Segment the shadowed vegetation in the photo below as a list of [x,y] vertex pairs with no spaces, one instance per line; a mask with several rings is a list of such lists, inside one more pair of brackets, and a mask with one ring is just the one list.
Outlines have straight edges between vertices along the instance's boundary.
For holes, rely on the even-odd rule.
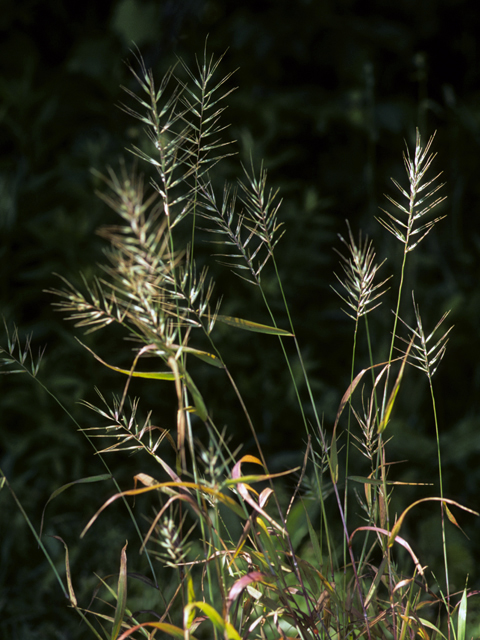
[[[96,638],[152,637],[153,630],[175,637],[264,638],[466,638],[467,599],[477,594],[452,580],[448,545],[449,531],[478,513],[451,498],[444,478],[434,375],[444,356],[451,328],[444,328],[445,312],[425,331],[417,298],[413,295],[413,315],[408,299],[408,271],[412,252],[420,253],[447,211],[438,177],[431,171],[433,136],[425,144],[418,133],[403,157],[408,180],[393,179],[398,192],[378,220],[402,246],[399,261],[378,262],[372,241],[348,228],[348,239],[340,238],[340,274],[337,289],[353,326],[346,389],[340,389],[337,412],[324,414],[288,299],[288,272],[279,265],[284,230],[278,189],[268,187],[266,170],[252,158],[238,182],[218,188],[221,162],[233,163],[234,148],[224,140],[224,107],[231,92],[230,75],[220,75],[221,61],[205,50],[193,68],[181,62],[158,83],[139,54],[131,67],[138,90],[127,88],[124,110],[143,124],[143,135],[131,148],[135,161],[97,176],[102,198],[118,218],[98,232],[106,244],[103,264],[78,285],[62,273],[54,305],[86,333],[111,333],[122,365],[107,360],[100,341],[83,345],[91,359],[126,379],[117,396],[98,389],[96,401],[82,401],[93,413],[87,426],[78,421],[67,405],[41,381],[40,360],[16,329],[8,330],[3,352],[4,373],[25,373],[38,382],[82,432],[103,465],[103,472],[76,478],[52,492],[36,528],[3,471],[3,491],[9,490],[69,603]],[[290,394],[296,412],[295,429],[303,428],[304,450],[299,466],[273,471],[229,349],[224,347],[237,333],[255,338],[241,343],[254,359],[283,361],[282,394]],[[43,541],[42,528],[58,496],[91,483],[109,483],[108,497],[94,506],[81,536],[90,535],[102,521],[124,539],[116,566],[96,575],[90,603],[79,597],[70,559],[78,542],[55,534],[65,561]],[[437,478],[395,480],[394,442],[402,436],[397,416],[409,379],[418,385],[417,370],[425,376],[435,434]],[[408,523],[426,502],[436,508],[443,560],[442,574],[432,575],[408,534]],[[235,287],[216,297],[213,276],[230,269],[254,290],[249,303],[236,315],[223,310],[235,307]],[[246,451],[240,451],[229,433],[229,415],[246,436]],[[151,385],[159,405],[146,407],[141,391]],[[390,288],[396,306],[392,316],[381,303]],[[412,487],[424,497],[396,499]],[[108,539],[98,533],[94,545],[108,548]],[[133,456],[137,470],[124,463]],[[389,267],[393,275],[379,276]]]

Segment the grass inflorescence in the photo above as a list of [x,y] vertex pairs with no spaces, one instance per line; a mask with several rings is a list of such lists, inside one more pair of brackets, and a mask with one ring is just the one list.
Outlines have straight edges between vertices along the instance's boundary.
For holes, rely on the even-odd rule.
[[[331,638],[464,638],[468,593],[451,594],[446,529],[449,521],[458,527],[453,510],[472,511],[448,498],[442,475],[439,421],[436,410],[434,376],[445,352],[450,328],[444,330],[445,313],[431,331],[424,328],[419,305],[413,296],[415,324],[403,320],[404,277],[408,256],[444,216],[430,216],[444,199],[436,194],[442,185],[427,175],[434,158],[432,136],[424,147],[418,131],[413,152],[405,153],[408,187],[393,181],[404,201],[387,196],[394,210],[386,210],[379,221],[404,247],[397,277],[379,275],[385,261],[378,262],[372,241],[360,234],[357,242],[350,227],[339,252],[341,269],[336,288],[348,317],[353,320],[350,383],[344,393],[333,425],[323,424],[299,343],[275,256],[283,232],[279,194],[268,187],[264,166],[243,168],[243,178],[218,194],[211,177],[219,163],[232,153],[221,137],[229,76],[218,77],[220,61],[205,54],[194,71],[183,66],[187,81],[180,80],[173,69],[158,83],[139,55],[132,70],[140,93],[128,89],[124,110],[145,126],[145,140],[131,151],[153,174],[148,188],[137,169],[107,170],[101,197],[118,216],[118,223],[99,230],[107,244],[106,261],[97,277],[80,289],[61,275],[62,288],[53,290],[56,308],[88,333],[119,326],[134,349],[129,368],[119,368],[85,346],[99,363],[125,376],[122,392],[111,401],[98,389],[98,403],[83,403],[96,413],[96,427],[81,428],[102,459],[119,451],[146,455],[158,471],[136,473],[130,489],[117,491],[93,514],[82,535],[100,518],[107,518],[111,503],[123,500],[136,528],[151,571],[148,575],[130,574],[127,544],[121,552],[116,583],[100,577],[92,603],[78,603],[71,578],[67,543],[65,580],[51,563],[65,596],[95,637],[116,639],[169,636],[181,638]],[[271,474],[247,405],[220,348],[215,330],[220,323],[228,331],[242,330],[272,335],[272,349],[281,348],[298,403],[299,418],[305,431],[306,451],[301,467]],[[404,376],[408,376],[415,366],[427,377],[436,432],[438,460],[438,494],[425,496],[395,514],[391,507],[392,491],[401,491],[403,483],[389,480],[389,426]],[[198,248],[205,241],[218,262],[255,287],[271,321],[268,325],[223,313],[206,266],[198,266]],[[214,422],[207,395],[195,379],[202,367],[217,368],[219,384],[231,387],[257,450],[243,454],[229,445],[228,428]],[[401,528],[417,506],[427,500],[439,506],[445,576],[434,582]],[[153,410],[143,413],[129,391],[133,378],[149,379],[175,398],[176,422],[161,425]],[[397,289],[388,353],[375,353],[368,315],[381,313],[382,298],[388,287]],[[15,330],[2,350],[5,372],[26,372],[38,381],[40,364],[33,359],[30,338],[23,347]],[[133,612],[129,604],[130,581],[140,581],[146,591],[159,593],[155,604]],[[279,304],[261,278],[268,267],[275,276],[283,308],[278,316]],[[150,509],[138,521],[132,506],[144,493],[152,498]],[[115,479],[115,472],[105,462],[106,474],[77,480],[86,483]],[[300,367],[309,402],[303,402],[294,369]],[[48,559],[49,551],[18,501],[18,505]],[[357,352],[360,341],[364,341],[369,360],[359,368]],[[284,475],[296,478],[291,497],[285,500]],[[58,489],[49,500],[70,487],[71,482]],[[2,472],[3,486],[13,491]],[[169,574],[160,575],[158,561]],[[200,426],[206,438],[196,438]]]

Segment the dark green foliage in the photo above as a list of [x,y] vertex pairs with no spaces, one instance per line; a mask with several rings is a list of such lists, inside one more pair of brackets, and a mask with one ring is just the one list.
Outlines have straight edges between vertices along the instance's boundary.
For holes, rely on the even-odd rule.
[[[452,308],[450,322],[456,325],[436,379],[445,481],[452,497],[473,508],[478,508],[478,448],[480,380],[478,259],[480,225],[478,215],[479,134],[478,73],[475,44],[480,25],[475,1],[297,1],[225,3],[221,0],[83,2],[67,9],[65,4],[49,0],[39,3],[7,1],[1,15],[0,143],[1,314],[33,336],[34,351],[47,344],[42,381],[73,411],[83,427],[93,424],[94,416],[74,404],[80,400],[96,401],[94,386],[118,393],[118,375],[99,366],[77,343],[43,291],[60,285],[53,272],[75,279],[80,269],[90,278],[96,262],[103,262],[103,243],[93,232],[114,217],[92,192],[103,185],[89,170],[118,165],[126,142],[139,143],[142,126],[113,106],[124,99],[119,86],[134,87],[122,58],[132,60],[132,39],[160,77],[179,55],[193,68],[208,35],[208,50],[222,55],[224,73],[237,69],[227,88],[241,87],[229,97],[227,138],[235,140],[245,167],[264,159],[271,187],[283,198],[280,219],[287,231],[278,248],[277,259],[306,360],[318,408],[330,425],[349,380],[351,326],[330,289],[338,260],[331,247],[341,248],[335,233],[346,235],[346,217],[355,233],[360,226],[375,239],[380,261],[398,250],[373,220],[391,187],[390,176],[404,180],[399,153],[404,137],[411,147],[417,125],[425,138],[437,129],[436,147],[445,174],[448,216],[425,241],[428,250],[412,253],[405,290],[414,289],[427,326],[433,326],[445,309]],[[39,526],[42,509],[52,492],[66,482],[103,472],[88,443],[54,402],[32,383],[2,375],[0,440],[2,467],[35,524]],[[0,494],[1,569],[0,636],[13,639],[85,637],[64,606],[64,599],[5,489]],[[227,358],[252,414],[263,449],[270,456],[272,472],[301,460],[305,437],[297,422],[296,406],[280,356],[259,362],[250,354],[263,351],[268,337],[229,332]],[[128,530],[113,531],[101,520],[77,548],[79,532],[94,511],[112,492],[112,487],[75,487],[48,506],[45,534],[62,536],[74,549],[71,568],[87,602],[96,584],[92,573],[114,573]],[[423,482],[436,477],[434,426],[424,419],[427,387],[417,374],[398,398],[406,422],[394,425],[394,459],[410,461],[391,470],[396,479]],[[237,316],[258,301],[256,289],[222,272],[217,279],[217,293],[224,296],[223,314]],[[473,543],[451,539],[457,555],[466,561],[453,582],[461,590],[465,573],[470,572],[469,586],[479,588],[478,520],[464,527]],[[433,569],[442,561],[434,513],[408,532]],[[119,354],[117,339],[93,334],[83,340],[109,363],[123,368],[131,365],[129,346]],[[227,424],[235,442],[254,447],[235,412],[220,413],[237,402],[233,396],[211,405],[218,425]],[[165,401],[166,424],[174,420],[174,397],[159,400],[156,384],[143,383],[144,407],[157,407]],[[127,489],[138,470],[136,459],[125,455],[118,480]],[[218,374],[212,367],[199,384],[202,394],[218,382]],[[47,539],[60,568],[65,552],[59,541]],[[236,178],[234,165],[227,158],[218,177]],[[263,274],[264,287],[276,286],[267,266]],[[269,324],[269,316],[261,311],[253,320]]]

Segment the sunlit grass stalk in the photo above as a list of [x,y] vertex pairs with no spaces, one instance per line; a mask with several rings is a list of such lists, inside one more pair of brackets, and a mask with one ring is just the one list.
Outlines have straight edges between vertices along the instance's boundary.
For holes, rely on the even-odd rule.
[[[217,103],[218,99],[212,100],[213,93],[229,79],[230,73],[210,90],[209,85],[222,57],[214,61],[212,56],[208,61],[205,49],[203,65],[197,62],[199,79],[183,64],[185,70],[199,92],[181,83],[179,91],[175,91],[159,112],[157,105],[171,76],[167,74],[157,93],[152,75],[145,67],[141,58],[136,59],[140,63],[142,78],[132,70],[138,82],[150,98],[149,104],[145,103],[131,91],[126,91],[147,110],[147,117],[126,107],[127,112],[149,125],[149,136],[158,152],[159,162],[136,148],[135,153],[144,160],[153,164],[161,181],[152,183],[161,197],[168,228],[167,233],[170,250],[170,271],[172,275],[173,296],[177,317],[181,318],[175,261],[176,249],[174,243],[173,228],[189,213],[193,215],[190,255],[191,270],[195,269],[194,252],[199,179],[205,171],[205,163],[215,163],[220,158],[206,159],[209,152],[225,145],[215,140],[206,144],[205,139],[221,131],[218,121],[223,108],[218,109],[207,117],[206,112]],[[181,381],[182,392],[177,392],[179,404],[179,419],[184,421],[195,483],[199,480],[190,415],[184,408],[190,405],[188,387]],[[195,184],[182,195],[170,198],[170,191],[180,184],[187,185],[190,179]],[[180,356],[181,372],[186,371],[188,355],[183,351]],[[183,446],[180,450],[182,471],[187,470]],[[178,323],[177,329],[180,345],[184,342],[182,325]],[[212,598],[210,567],[208,563],[207,568],[207,578]],[[183,203],[183,209],[178,213],[174,212],[174,206]],[[197,502],[201,505],[201,497],[197,491]],[[205,538],[204,524],[201,520],[202,534]],[[179,179],[173,176],[180,172]],[[181,128],[175,130],[177,123]]]
[[[392,361],[395,340],[397,335],[397,327],[404,283],[407,254],[416,248],[442,217],[434,219],[418,225],[419,220],[445,199],[441,197],[426,203],[444,184],[437,184],[432,186],[440,174],[424,182],[425,175],[432,163],[436,154],[430,154],[430,149],[435,136],[431,136],[425,147],[421,147],[421,137],[417,128],[414,154],[412,160],[408,148],[404,156],[404,162],[409,181],[408,193],[397,181],[392,178],[393,183],[408,202],[407,208],[389,196],[386,196],[402,216],[406,216],[406,221],[401,220],[399,216],[383,210],[389,219],[378,219],[381,224],[404,245],[392,334],[388,357],[389,366]],[[382,489],[384,500],[387,502],[387,495],[385,461],[385,453],[383,439],[383,434],[379,428],[378,466],[383,484]],[[384,423],[389,383],[390,365],[387,371],[385,383],[379,425]],[[390,519],[388,504],[385,504],[386,526],[390,530]],[[425,195],[419,196],[423,191],[433,186]],[[389,570],[390,581],[392,581],[391,574]],[[390,554],[389,546],[386,551]],[[416,238],[419,233],[420,237]]]
[[[366,237],[363,241],[360,233],[358,246],[355,241],[349,225],[348,224],[349,239],[348,243],[342,236],[338,236],[348,250],[348,258],[337,251],[341,259],[341,264],[344,275],[343,279],[337,275],[337,279],[346,291],[344,295],[338,293],[350,310],[343,310],[354,322],[350,378],[350,387],[353,383],[355,372],[357,342],[360,317],[365,317],[367,338],[370,351],[370,365],[373,366],[373,357],[371,352],[370,337],[368,329],[367,314],[381,304],[378,300],[385,291],[384,286],[388,279],[378,283],[374,283],[378,271],[384,263],[375,264],[375,253],[371,242]],[[348,408],[344,483],[343,516],[346,526],[348,518],[349,467],[352,412],[352,400],[351,395],[348,402]],[[345,591],[347,577],[346,573],[348,534],[346,527],[345,532],[343,547],[344,569],[343,576]],[[364,541],[363,549],[358,567],[362,571],[362,560],[368,538],[367,536]],[[375,380],[372,367],[372,382]]]
[[[293,336],[293,325],[289,312],[273,254],[274,248],[279,239],[277,232],[280,227],[276,220],[279,203],[275,203],[276,192],[266,193],[266,172],[261,167],[258,179],[253,170],[251,174],[246,173],[248,180],[246,184],[241,181],[242,199],[246,209],[235,228],[231,227],[233,219],[235,199],[228,201],[229,191],[225,193],[222,209],[218,208],[214,194],[206,185],[203,191],[206,209],[204,216],[216,224],[216,230],[220,230],[228,237],[228,244],[233,245],[240,253],[235,257],[242,257],[250,274],[248,281],[258,286],[274,327],[278,327],[261,283],[261,272],[269,259],[273,260]],[[281,337],[280,343],[292,380],[305,427],[308,434],[308,425],[290,362]],[[310,386],[296,337],[294,335],[294,340],[321,435],[323,435]],[[257,239],[257,247],[251,250],[248,246],[253,237]],[[293,561],[296,563],[294,551],[288,538]],[[259,447],[258,439],[251,425],[257,446]],[[315,469],[319,486],[321,486],[317,468]],[[283,523],[284,518],[278,505],[279,514]],[[260,253],[263,249],[267,255],[260,258]],[[322,503],[322,510],[325,517],[324,505]],[[262,461],[267,465],[261,452]],[[329,553],[331,557],[331,550],[329,541]],[[298,574],[301,585],[302,577]],[[242,238],[244,229],[246,235]],[[246,406],[243,412],[246,416]],[[240,395],[236,392],[240,400]]]
[[[415,224],[424,216],[443,201],[446,197],[439,197],[425,205],[423,209],[419,208],[436,193],[444,184],[437,184],[427,193],[419,198],[420,194],[431,186],[442,173],[438,174],[433,178],[424,183],[425,176],[437,153],[430,154],[430,149],[434,139],[434,135],[430,137],[425,147],[421,147],[421,137],[417,128],[414,156],[412,160],[408,148],[404,156],[404,162],[409,180],[409,193],[397,181],[392,178],[393,183],[401,193],[408,201],[408,209],[387,195],[388,199],[401,214],[406,216],[406,222],[385,210],[383,210],[390,220],[378,218],[379,222],[404,245],[396,305],[394,313],[394,321],[388,357],[388,363],[392,361],[395,340],[397,335],[397,324],[399,316],[405,273],[407,254],[415,249],[433,228],[444,216],[425,222],[419,226]],[[382,413],[384,413],[388,387],[389,370],[387,376],[383,398]],[[421,233],[419,239],[414,237]]]
[[[299,344],[295,333],[295,329],[275,258],[274,249],[283,234],[279,233],[281,225],[277,221],[277,215],[281,202],[276,201],[277,191],[266,192],[266,173],[262,165],[257,178],[253,168],[250,174],[245,171],[248,183],[240,183],[243,194],[242,200],[247,210],[234,233],[230,229],[231,216],[226,226],[222,217],[217,216],[213,219],[221,225],[233,245],[241,252],[250,272],[250,281],[260,289],[261,295],[274,327],[278,327],[276,318],[271,308],[261,282],[261,273],[268,260],[272,262],[287,318],[309,397],[310,405],[313,411],[319,440],[325,455],[328,449],[315,401]],[[303,405],[290,360],[284,345],[284,339],[279,335],[280,346],[290,375],[307,436],[311,433]],[[323,497],[320,491],[321,509],[325,528],[329,557],[333,558],[330,536]],[[254,236],[259,240],[255,250],[250,250],[246,247]],[[322,486],[319,470],[315,464],[314,469],[318,488]],[[246,240],[242,241],[241,235],[242,225],[249,231]],[[259,258],[261,249],[265,249],[266,257]],[[207,193],[211,205],[215,205],[215,200]],[[254,259],[258,259],[258,265],[254,264]]]
[[[230,231],[230,221],[226,224],[222,214],[208,217],[218,223],[230,239],[230,243],[234,245],[241,253],[246,262],[251,275],[249,280],[259,288],[265,305],[272,321],[273,326],[277,328],[277,322],[269,304],[267,297],[261,283],[261,272],[268,260],[272,260],[296,348],[320,435],[323,439],[323,433],[305,366],[295,333],[293,324],[274,256],[274,249],[281,236],[277,234],[280,226],[277,222],[277,214],[280,203],[275,202],[276,192],[266,193],[266,173],[261,166],[258,179],[255,175],[253,168],[250,175],[246,172],[248,183],[240,183],[242,191],[242,201],[245,205],[247,211],[234,232]],[[290,362],[281,336],[279,336],[280,344],[293,384],[307,434],[309,433],[308,425],[298,389]],[[213,195],[207,190],[203,190],[211,211],[217,212],[216,204]],[[251,252],[246,246],[254,235],[258,240],[258,244],[255,250]],[[242,223],[248,232],[247,239],[243,242],[241,237]],[[258,266],[253,263],[263,248],[267,256],[258,260]],[[294,564],[296,564],[295,553],[288,538],[288,543]],[[252,425],[255,441],[260,452],[260,447]],[[321,497],[322,509],[326,526],[326,520],[323,502]],[[330,557],[331,551],[328,529],[327,535]],[[297,573],[303,590],[304,588],[300,573]],[[279,504],[278,508],[283,524],[284,520]],[[316,469],[318,486],[322,486]],[[261,452],[261,456],[266,468],[266,463]],[[324,451],[327,445],[323,440]]]
[[[419,308],[412,291],[412,297],[416,321],[416,327],[411,327],[400,318],[401,322],[406,326],[410,333],[408,341],[413,339],[413,351],[411,355],[411,364],[427,375],[431,400],[435,428],[438,466],[440,497],[443,501],[444,495],[439,428],[435,397],[433,386],[433,377],[445,353],[449,334],[453,327],[452,325],[432,346],[432,339],[448,315],[448,312],[443,315],[429,335],[425,334]],[[445,511],[449,514],[448,507],[441,501],[441,518],[442,546],[445,572],[448,624],[449,636],[451,627],[450,612],[450,586],[446,540],[445,519]],[[402,340],[406,343],[407,339]]]

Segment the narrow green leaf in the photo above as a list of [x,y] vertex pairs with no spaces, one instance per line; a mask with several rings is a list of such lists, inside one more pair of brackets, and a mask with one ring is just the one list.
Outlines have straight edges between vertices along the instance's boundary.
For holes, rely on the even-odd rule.
[[73,587],[71,580],[71,574],[69,560],[69,556],[68,547],[64,540],[58,536],[51,536],[60,541],[64,545],[65,551],[65,558],[66,574],[68,591],[71,605],[76,608],[77,606],[77,602]]
[[8,481],[1,468],[0,469],[0,475],[2,479],[2,486],[6,485],[24,519],[31,531],[40,548],[43,552],[64,594],[68,599],[68,593],[59,574],[56,566],[44,545],[39,535],[35,529],[31,521],[22,505]]
[[445,640],[447,640],[446,636],[430,621],[420,617],[419,616],[419,620],[423,626],[430,629],[434,631],[437,635]]
[[335,484],[339,483],[338,482],[339,473],[338,464],[337,448],[336,441],[336,435],[334,432],[331,445],[330,454],[328,459],[331,473],[332,481]]
[[196,412],[202,421],[206,421],[208,417],[208,412],[206,406],[200,393],[189,374],[185,371],[185,375],[186,383],[187,387],[192,396],[195,407]]
[[447,504],[444,504],[445,511],[449,520],[453,524],[459,529],[460,529],[467,539],[469,539],[467,535],[465,533],[462,528],[458,523],[456,519],[448,507]]
[[384,416],[381,422],[378,427],[378,434],[380,434],[384,431],[386,427],[389,422],[390,418],[393,408],[399,389],[401,378],[399,375],[396,382],[389,399],[385,412]]
[[408,356],[412,347],[414,338],[412,337],[409,345],[403,357],[401,367],[399,372],[393,389],[389,399],[382,419],[378,427],[378,434],[381,434],[385,429],[390,419],[390,418],[400,386]]
[[307,509],[305,507],[305,512],[306,518],[309,534],[310,539],[314,552],[315,558],[321,558],[322,556],[317,534],[316,533],[311,522]]
[[[196,599],[195,596],[195,592],[193,582],[193,580],[190,573],[187,580],[187,585],[188,603],[194,603]],[[188,617],[186,621],[186,630],[190,629],[196,615],[196,608],[193,606],[189,613]]]
[[127,594],[127,561],[126,550],[128,543],[127,541],[121,552],[121,559],[117,593],[117,603],[113,625],[111,640],[117,640],[125,614]]
[[243,476],[236,478],[229,478],[224,481],[223,485],[229,487],[240,483],[249,484],[256,482],[260,482],[283,476],[297,472],[301,467],[297,467],[285,471],[273,474],[262,475],[254,474]]
[[[184,640],[185,636],[184,630],[180,628],[168,623],[156,622],[144,622],[146,623],[139,624],[131,628],[122,634],[123,635],[117,639],[120,640],[124,640],[132,635],[136,630],[149,627],[160,630],[169,635],[180,640]],[[189,640],[195,640],[195,637],[189,633]]]
[[202,611],[209,619],[217,630],[223,633],[224,638],[231,640],[241,640],[240,636],[232,624],[224,620],[218,612],[210,605],[204,602],[194,602],[187,604],[184,610],[184,619],[187,620],[190,614],[191,609],[196,607]]
[[174,375],[170,372],[139,372],[135,371],[131,372],[127,370],[120,369],[112,366],[106,365],[110,368],[118,372],[134,377],[142,378],[147,379],[153,379],[169,381],[174,381]]
[[182,352],[190,353],[201,360],[205,362],[218,368],[224,368],[224,364],[222,360],[218,357],[213,354],[203,351],[188,347],[182,347]]
[[175,375],[171,372],[141,372],[129,370],[126,370],[110,365],[104,361],[88,347],[81,342],[81,341],[77,339],[78,342],[92,354],[95,358],[97,360],[105,366],[110,369],[128,376],[135,377],[151,379],[155,379],[171,381],[175,380]]
[[458,611],[457,634],[457,640],[465,640],[466,630],[467,606],[467,593],[465,588],[464,590]]
[[221,316],[217,316],[217,320],[227,325],[239,328],[245,330],[260,333],[271,334],[269,335],[288,336],[292,337],[295,335],[288,331],[282,329],[261,324],[235,317],[227,316]]
[[59,488],[52,493],[44,507],[42,514],[39,536],[41,537],[43,528],[44,517],[46,508],[49,503],[56,497],[64,491],[70,487],[77,484],[84,484],[102,481],[111,479],[113,477],[109,474],[100,474],[102,475],[93,476],[82,478],[64,485]]
[[365,600],[365,609],[367,609],[374,595],[377,590],[384,573],[386,565],[387,565],[388,557],[389,556],[385,555],[379,567],[376,575],[374,580],[371,585],[369,591]]
[[[364,477],[362,476],[348,476],[348,479],[362,484],[367,484],[377,486],[383,486],[384,482],[383,480]],[[413,483],[398,481],[386,481],[385,483],[386,485],[417,486],[431,486],[435,483]]]
[[350,480],[363,484],[370,484],[376,486],[383,486],[383,481],[381,480],[375,479],[359,476],[348,476],[348,480]]
[[274,568],[278,573],[278,576],[283,571],[283,567],[281,567],[277,549],[274,543],[275,538],[274,537],[272,529],[268,527],[262,517],[257,517],[257,525],[259,529],[259,534],[261,539],[267,550],[267,556],[273,564]]

